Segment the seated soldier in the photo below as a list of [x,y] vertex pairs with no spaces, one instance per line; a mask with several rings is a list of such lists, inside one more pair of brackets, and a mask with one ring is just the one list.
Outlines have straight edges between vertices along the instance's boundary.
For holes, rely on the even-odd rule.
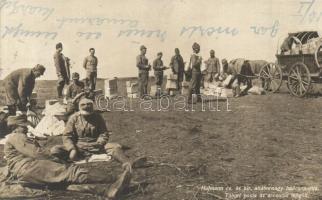
[[[113,174],[107,175],[98,174],[92,169],[88,170],[79,166],[73,165],[67,165],[53,161],[49,152],[42,148],[40,146],[36,141],[27,137],[26,134],[28,130],[27,126],[29,125],[26,115],[21,115],[19,116],[10,116],[8,119],[8,125],[13,131],[9,135],[4,147],[4,153],[10,173],[10,177],[14,177],[20,181],[30,184],[40,186],[51,186],[59,184],[66,184],[66,186],[72,184],[108,183],[114,183],[107,189],[104,188],[104,193],[109,199],[113,199],[119,196],[125,187],[127,187],[131,178],[131,173],[129,168],[126,168],[117,179]],[[98,193],[94,187],[91,192]]]
[[94,112],[94,108],[93,101],[86,98],[82,98],[79,103],[79,111],[70,116],[63,134],[63,146],[59,145],[55,146],[52,150],[52,154],[57,156],[61,158],[65,157],[66,153],[68,154],[70,160],[76,160],[80,158],[86,157],[96,153],[105,153],[110,154],[113,158],[122,163],[124,168],[132,169],[132,166],[137,167],[145,162],[147,158],[143,157],[131,162],[129,158],[125,156],[122,150],[120,145],[116,143],[108,143],[109,137],[109,133],[106,126],[105,121],[102,116],[98,113]]
[[75,98],[79,94],[84,92],[84,83],[79,80],[80,77],[78,73],[76,72],[75,71],[72,75],[73,82],[72,84],[68,86],[66,93],[66,99],[68,104],[67,109],[67,113],[70,114],[74,113],[74,112],[78,111],[78,106],[79,98]]

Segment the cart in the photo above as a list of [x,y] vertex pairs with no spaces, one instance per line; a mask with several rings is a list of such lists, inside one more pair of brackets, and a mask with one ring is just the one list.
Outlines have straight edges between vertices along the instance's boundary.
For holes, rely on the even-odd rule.
[[[282,79],[287,81],[287,85],[289,92],[293,95],[297,97],[303,97],[308,94],[310,90],[313,83],[322,83],[321,69],[322,59],[322,39],[319,35],[317,31],[302,31],[304,32],[289,33],[287,39],[286,37],[284,41],[276,55],[277,60],[276,63],[277,67],[282,69]],[[270,82],[268,77],[266,82]]]

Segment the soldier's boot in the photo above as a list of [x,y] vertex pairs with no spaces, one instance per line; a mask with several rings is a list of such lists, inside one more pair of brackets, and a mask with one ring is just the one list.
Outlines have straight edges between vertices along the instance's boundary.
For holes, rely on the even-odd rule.
[[238,85],[235,89],[235,97],[240,97],[241,93],[240,85],[239,87]]
[[117,180],[110,186],[108,192],[107,190],[106,196],[107,198],[113,200],[119,198],[123,191],[129,186],[131,179],[131,174],[130,170],[126,169],[121,175],[120,174]]

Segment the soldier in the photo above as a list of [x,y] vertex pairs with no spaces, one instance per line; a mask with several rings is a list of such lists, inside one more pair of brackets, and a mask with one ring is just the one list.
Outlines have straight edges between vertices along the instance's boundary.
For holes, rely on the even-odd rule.
[[223,69],[221,73],[220,74],[219,80],[223,81],[227,78],[229,74],[228,73],[228,61],[226,59],[222,59],[222,67]]
[[95,55],[95,49],[93,48],[91,48],[89,49],[90,55],[85,58],[83,64],[83,66],[86,71],[86,81],[88,86],[91,90],[95,90],[96,86],[97,72],[97,68],[98,60],[96,56]]
[[209,82],[216,81],[218,80],[220,73],[220,64],[219,59],[215,57],[215,52],[216,51],[212,50],[210,52],[210,57],[206,62],[205,60],[206,68],[206,72],[205,81]]
[[79,98],[76,98],[80,93],[84,92],[84,87],[85,87],[83,82],[79,81],[79,74],[76,72],[75,71],[72,75],[72,77],[73,83],[68,86],[66,94],[66,98],[68,103],[67,109],[67,113],[70,114],[71,114],[78,110],[78,108]]
[[178,48],[175,48],[175,54],[171,59],[170,66],[172,69],[173,74],[176,74],[177,76],[177,90],[180,91],[181,91],[182,85],[184,74],[184,65],[185,65],[182,57]]
[[163,56],[162,52],[159,52],[157,55],[157,57],[153,62],[154,75],[155,75],[157,90],[155,96],[160,96],[162,92],[161,91],[163,80],[163,71],[169,68],[164,66],[163,67],[162,54]]
[[140,158],[133,161],[126,157],[123,152],[120,145],[116,143],[108,143],[109,137],[109,132],[106,126],[106,123],[102,116],[98,113],[94,112],[94,104],[92,100],[86,98],[82,98],[79,103],[79,111],[73,114],[69,119],[66,125],[63,135],[63,146],[57,146],[52,149],[52,153],[60,157],[64,157],[64,155],[68,154],[71,160],[76,160],[83,157],[86,157],[98,152],[110,154],[113,158],[122,163],[122,166],[125,168],[132,169],[132,166],[137,167],[138,164],[142,164],[142,162],[145,162],[145,158]]
[[[53,161],[50,151],[48,151],[40,146],[37,141],[28,138],[26,134],[28,130],[27,126],[29,125],[26,115],[21,115],[19,116],[10,116],[8,119],[8,126],[13,130],[11,134],[8,135],[4,148],[4,152],[11,177],[16,177],[20,181],[33,184],[33,185],[46,186],[56,184],[78,184],[101,183],[114,183],[108,188],[104,189],[104,195],[110,199],[116,198],[121,194],[123,189],[128,186],[131,178],[131,173],[129,168],[125,168],[122,174],[116,179],[113,174],[102,175],[97,173],[96,170],[90,169],[89,170],[79,166],[71,164],[67,165]],[[94,188],[90,188],[90,192],[98,194],[99,190]],[[89,190],[88,185],[83,187],[84,192]],[[78,189],[82,189],[82,185],[78,185]]]
[[64,86],[69,84],[70,76],[70,71],[69,66],[70,68],[69,59],[62,54],[63,47],[62,43],[58,43],[57,45],[56,43],[56,52],[54,55],[54,61],[58,78],[57,87],[57,92],[58,98],[62,98],[63,97],[63,93],[62,93]]
[[139,91],[140,98],[143,98],[148,94],[147,89],[149,77],[149,71],[151,68],[151,66],[152,65],[148,64],[148,60],[145,56],[147,49],[143,44],[140,48],[141,53],[137,56],[136,61],[136,65],[139,71],[138,81]]
[[24,68],[16,70],[10,73],[4,80],[4,88],[5,88],[7,104],[10,109],[16,109],[21,111],[25,111],[27,110],[27,106],[30,102],[31,95],[35,85],[35,79],[43,75],[45,71],[45,67],[43,65],[37,64],[34,68],[30,69],[31,68]]
[[190,82],[189,89],[188,103],[196,103],[192,101],[192,96],[193,94],[197,95],[197,101],[200,102],[201,102],[200,90],[201,82],[201,71],[202,57],[197,54],[200,52],[200,46],[198,43],[194,43],[192,47],[193,51],[193,53],[190,58],[190,62],[189,67],[191,70],[191,78]]

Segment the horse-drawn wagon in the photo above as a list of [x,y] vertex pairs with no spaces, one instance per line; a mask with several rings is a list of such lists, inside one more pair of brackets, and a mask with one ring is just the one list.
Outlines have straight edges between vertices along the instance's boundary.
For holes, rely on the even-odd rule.
[[[306,95],[309,91],[312,83],[322,83],[321,69],[322,63],[322,39],[319,35],[317,31],[302,31],[304,32],[289,33],[287,39],[286,37],[284,41],[276,55],[277,60],[276,65],[282,69],[283,77],[282,75],[283,80],[286,80],[288,88],[291,94],[298,97],[302,97]],[[266,80],[269,82],[269,79]]]

